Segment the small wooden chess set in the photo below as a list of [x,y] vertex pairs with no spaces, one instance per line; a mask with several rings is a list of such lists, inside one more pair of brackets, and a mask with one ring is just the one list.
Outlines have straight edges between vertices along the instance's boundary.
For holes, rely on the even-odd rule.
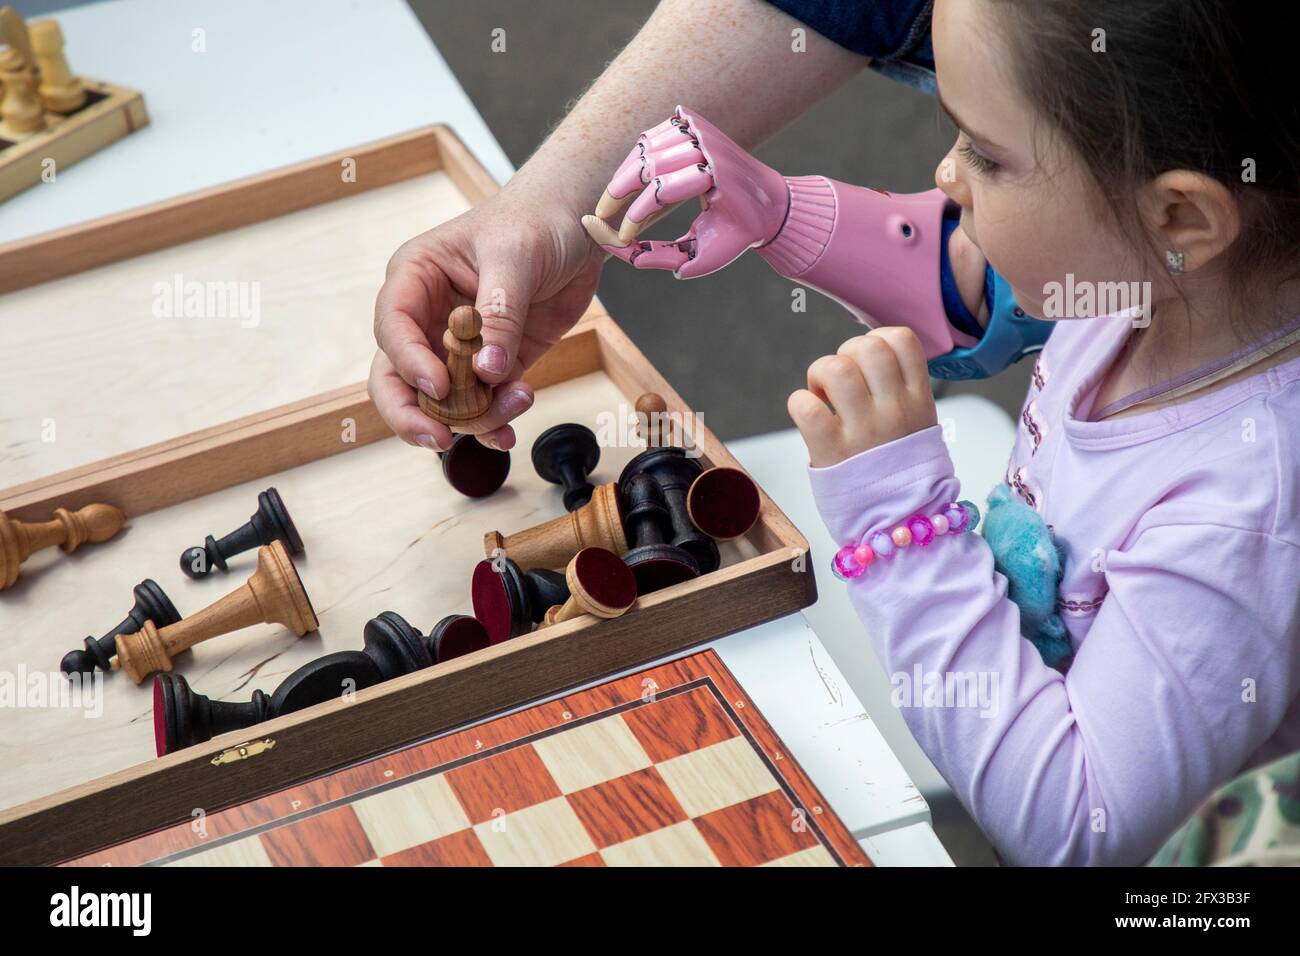
[[149,123],[142,95],[137,91],[72,74],[64,54],[64,38],[56,19],[40,19],[27,24],[11,6],[0,7],[0,202],[36,184]]
[[[70,708],[8,711],[6,732],[21,743],[0,783],[0,863],[60,863],[252,799],[642,665],[807,606],[817,595],[805,540],[597,303],[525,376],[538,400],[515,424],[519,444],[510,454],[485,447],[472,432],[492,393],[471,371],[482,318],[467,306],[450,315],[445,342],[452,391],[425,411],[451,424],[457,438],[434,460],[389,434],[361,383],[295,395],[282,371],[310,353],[345,383],[372,349],[355,304],[372,298],[384,261],[411,224],[400,216],[453,215],[496,187],[450,131],[434,127],[59,233],[0,247],[1,302],[67,319],[53,334],[96,340],[96,361],[113,368],[145,363],[179,370],[176,394],[162,376],[149,389],[120,390],[112,405],[75,399],[36,375],[0,382],[0,402],[20,429],[58,411],[59,439],[46,446],[19,433],[0,483],[0,668],[102,680],[103,716],[89,722]],[[255,331],[223,331],[210,322],[160,322],[150,314],[146,276],[256,260],[265,299],[285,303]],[[222,348],[236,349],[265,383],[233,421]],[[627,442],[596,435],[612,421],[631,426]],[[22,329],[0,323],[0,350],[16,342]],[[336,171],[346,158],[366,174],[345,182]],[[26,345],[64,355],[66,340]],[[157,407],[171,409],[161,435]],[[322,338],[338,350],[312,353]]]

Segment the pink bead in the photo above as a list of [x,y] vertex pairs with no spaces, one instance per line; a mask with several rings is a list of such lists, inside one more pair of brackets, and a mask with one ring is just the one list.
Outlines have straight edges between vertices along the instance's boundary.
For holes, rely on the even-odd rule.
[[848,545],[838,551],[833,560],[833,569],[838,576],[846,580],[856,579],[866,571],[866,567],[858,563],[854,557],[856,546]]
[[929,519],[922,515],[917,514],[907,519],[906,526],[916,544],[923,547],[931,543],[935,536],[935,532]]
[[942,514],[934,514],[929,520],[936,535],[941,536],[946,535],[949,530],[949,523],[947,517]]
[[857,564],[865,569],[873,563],[876,557],[874,552],[869,545],[863,543],[858,546],[854,552],[854,558]]
[[890,534],[892,540],[895,546],[901,549],[909,546],[912,542],[912,534],[906,527],[900,526],[892,530]]

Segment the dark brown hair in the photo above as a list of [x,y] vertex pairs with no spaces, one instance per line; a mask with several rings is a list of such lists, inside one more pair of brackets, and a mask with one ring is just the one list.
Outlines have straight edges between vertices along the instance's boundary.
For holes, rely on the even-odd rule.
[[[1283,281],[1300,271],[1300,103],[1295,75],[1298,58],[1293,29],[1266,4],[1241,0],[994,0],[1010,43],[1011,74],[1041,117],[1047,118],[1076,152],[1122,228],[1138,235],[1134,189],[1164,171],[1183,169],[1206,173],[1229,188],[1240,204],[1242,225],[1239,237],[1223,255],[1231,302],[1243,304],[1274,291],[1262,283]],[[1235,331],[1251,335],[1251,323],[1233,315]],[[1244,180],[1248,161],[1253,161],[1255,182]]]

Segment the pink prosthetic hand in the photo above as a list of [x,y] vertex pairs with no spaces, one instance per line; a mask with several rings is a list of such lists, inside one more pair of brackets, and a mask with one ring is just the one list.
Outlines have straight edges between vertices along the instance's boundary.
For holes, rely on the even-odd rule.
[[[694,278],[718,271],[752,247],[781,275],[830,296],[866,325],[907,325],[918,334],[928,359],[977,344],[975,338],[951,326],[944,305],[940,276],[943,215],[951,203],[938,188],[921,194],[895,195],[818,176],[785,177],[753,157],[696,112],[680,105],[669,120],[642,134],[610,182],[594,214],[582,218],[589,235],[607,251],[637,268],[670,270],[679,278]],[[698,196],[702,209],[685,235],[674,241],[645,241],[636,237],[675,205]],[[626,212],[618,232],[605,221]]]

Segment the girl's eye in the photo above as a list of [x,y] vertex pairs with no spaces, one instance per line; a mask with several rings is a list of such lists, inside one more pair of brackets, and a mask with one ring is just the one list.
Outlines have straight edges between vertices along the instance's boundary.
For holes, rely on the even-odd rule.
[[998,164],[993,160],[975,150],[969,141],[965,141],[959,144],[958,150],[967,164],[973,169],[979,172],[988,173],[996,169]]

